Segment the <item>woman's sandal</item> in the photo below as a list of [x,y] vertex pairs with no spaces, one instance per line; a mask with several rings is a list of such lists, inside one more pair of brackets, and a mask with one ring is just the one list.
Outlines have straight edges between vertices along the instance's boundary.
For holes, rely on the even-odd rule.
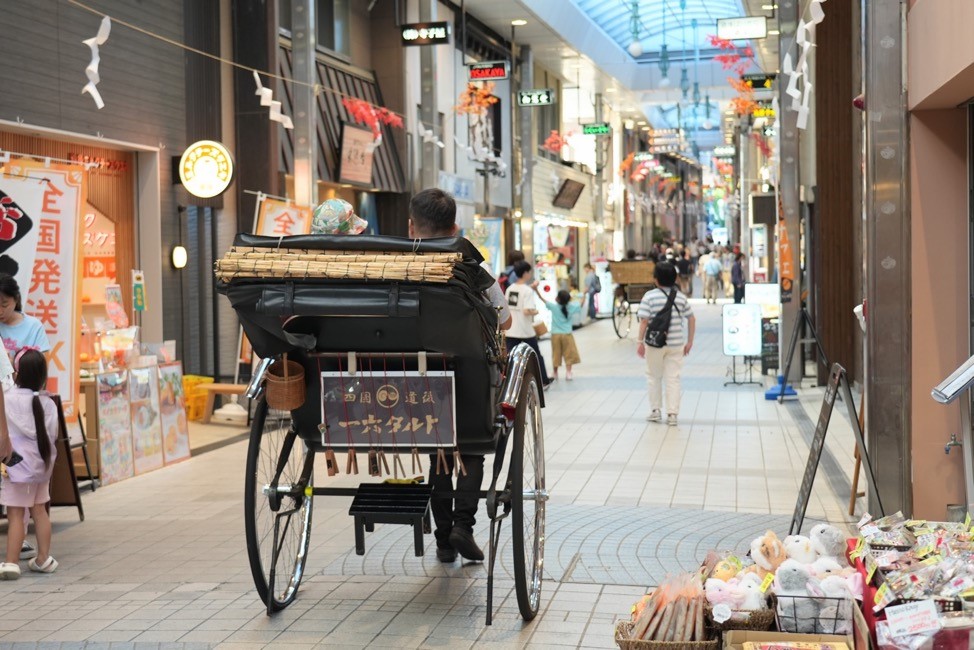
[[41,573],[45,573],[49,574],[55,572],[58,567],[58,562],[51,556],[49,556],[46,562],[42,565],[38,565],[34,559],[33,559],[28,562],[28,566],[31,571]]

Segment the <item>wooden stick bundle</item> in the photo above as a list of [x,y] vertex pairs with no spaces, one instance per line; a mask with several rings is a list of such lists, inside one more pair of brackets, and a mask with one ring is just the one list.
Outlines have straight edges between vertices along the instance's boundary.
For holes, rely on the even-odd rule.
[[226,253],[224,259],[296,259],[326,262],[336,261],[343,262],[361,262],[384,261],[399,258],[437,262],[447,262],[454,263],[462,261],[462,253],[425,253],[421,252],[413,253],[390,252],[352,251],[324,251],[308,249],[287,249],[240,247],[235,247]]
[[649,600],[634,621],[631,634],[632,639],[664,642],[687,643],[707,640],[703,615],[704,611],[703,590],[698,578],[694,573],[668,579],[654,591]]

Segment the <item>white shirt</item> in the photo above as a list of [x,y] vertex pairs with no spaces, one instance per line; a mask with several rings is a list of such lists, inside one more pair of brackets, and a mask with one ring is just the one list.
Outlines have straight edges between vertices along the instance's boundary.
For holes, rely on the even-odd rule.
[[533,326],[534,315],[527,315],[525,311],[537,311],[534,289],[526,284],[516,283],[508,287],[506,295],[508,307],[513,318],[512,326],[507,332],[507,336],[520,339],[532,338],[536,336]]
[[[492,306],[498,310],[498,324],[503,325],[512,316],[504,293],[495,279],[493,284],[489,287],[485,293]],[[481,263],[482,267],[493,275],[490,265],[486,261]]]

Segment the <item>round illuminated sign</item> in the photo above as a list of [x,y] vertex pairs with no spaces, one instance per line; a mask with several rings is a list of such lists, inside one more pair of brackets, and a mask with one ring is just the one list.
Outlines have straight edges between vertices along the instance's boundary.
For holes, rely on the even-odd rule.
[[218,142],[207,140],[202,140],[194,143],[187,148],[180,159],[179,168],[179,176],[183,185],[192,195],[202,198],[211,198],[223,193],[228,187],[232,179],[233,171],[233,162],[229,152],[224,145]]

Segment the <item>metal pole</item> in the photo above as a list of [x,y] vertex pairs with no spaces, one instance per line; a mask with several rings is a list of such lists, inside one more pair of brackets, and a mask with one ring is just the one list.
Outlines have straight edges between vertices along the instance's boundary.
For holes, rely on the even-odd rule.
[[866,296],[871,327],[866,340],[867,372],[865,376],[869,449],[875,465],[881,498],[890,513],[899,510],[912,515],[911,442],[911,282],[909,186],[908,121],[905,72],[906,45],[905,40],[906,9],[904,0],[863,0],[864,37],[864,75],[867,116],[865,121],[866,159]]
[[294,111],[293,119],[295,200],[298,205],[312,206],[317,202],[316,181],[315,177],[317,145],[316,117],[317,111],[315,91],[316,67],[316,20],[314,0],[292,0],[292,50],[294,79],[300,83],[292,84]]
[[[421,86],[420,119],[426,129],[431,129],[439,135],[438,114],[436,108],[436,65],[435,48],[431,46],[424,46],[420,48],[421,68]],[[419,189],[435,187],[438,181],[438,155],[439,149],[434,142],[423,142],[422,147],[421,168],[420,173],[421,185]],[[420,22],[427,22],[436,21],[436,8],[438,4],[437,0],[420,0]]]
[[[524,111],[518,125],[520,132],[520,151],[521,155],[520,176],[517,182],[520,186],[520,204],[522,215],[520,219],[532,224],[534,211],[532,185],[535,144],[533,138],[532,125],[534,115],[533,111]],[[522,45],[520,49],[520,56],[521,66],[520,83],[523,88],[533,88],[533,52],[529,45]],[[533,258],[533,228],[530,235],[527,239],[522,237],[522,250],[528,260]],[[515,228],[521,228],[521,221],[515,222]]]
[[[596,198],[595,215],[595,222],[600,225],[603,224],[604,214],[604,173],[606,154],[606,147],[611,145],[611,139],[614,135],[607,138],[596,138],[596,145],[595,194]],[[600,124],[603,120],[603,102],[601,93],[596,93],[594,110],[595,112],[595,122]]]
[[[798,324],[801,306],[801,283],[798,246],[800,242],[799,149],[799,130],[797,126],[798,112],[792,108],[792,98],[787,93],[787,83],[779,77],[778,84],[780,112],[779,119],[780,140],[778,190],[779,203],[778,226],[778,236],[779,246],[776,258],[779,283],[782,288],[782,306],[779,330],[779,340],[785,340]],[[799,48],[796,37],[797,26],[801,10],[801,3],[797,0],[779,0],[778,21],[781,43],[790,45],[779,49],[780,66],[783,71],[785,57],[790,54],[791,61],[797,61]],[[791,371],[785,381],[797,386],[804,373],[804,346],[799,346],[797,363],[790,364]],[[790,283],[782,276],[783,258],[787,261],[790,256]],[[791,256],[783,255],[783,248],[780,244],[783,236],[787,238]],[[779,365],[782,369],[786,367],[788,360],[782,358]]]

